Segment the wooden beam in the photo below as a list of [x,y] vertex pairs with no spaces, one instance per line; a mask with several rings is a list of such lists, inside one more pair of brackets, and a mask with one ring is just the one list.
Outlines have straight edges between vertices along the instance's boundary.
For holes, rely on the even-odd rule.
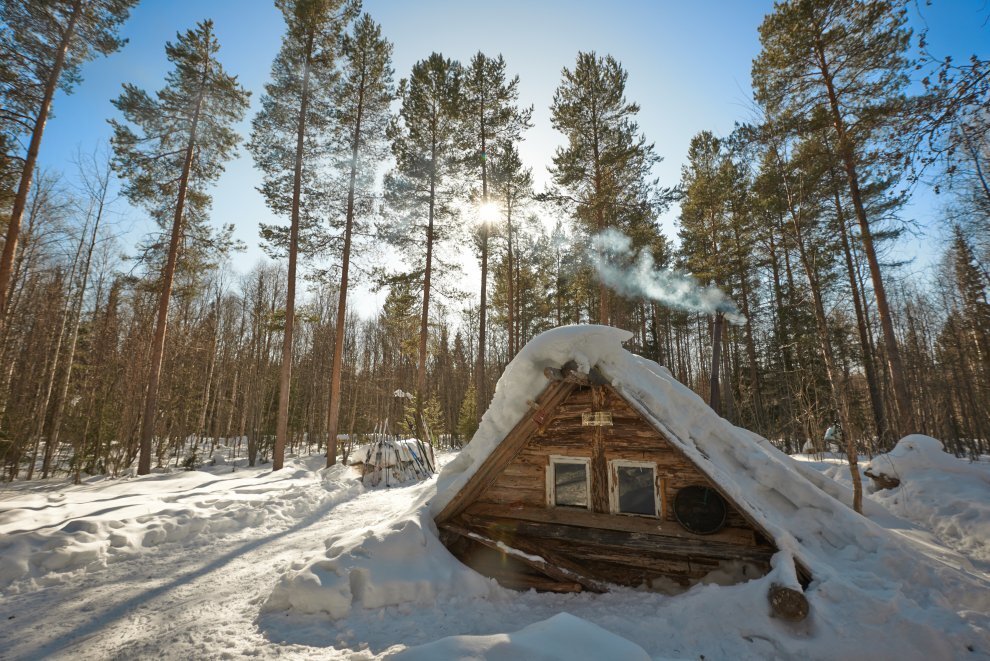
[[561,508],[512,507],[478,502],[465,509],[466,514],[487,517],[513,519],[543,523],[561,524],[618,531],[652,534],[703,541],[714,541],[753,547],[757,545],[753,530],[737,528],[725,528],[715,534],[702,536],[689,532],[676,523],[655,518],[624,515],[602,514],[580,510]]
[[[592,510],[597,513],[606,514],[610,512],[608,491],[609,487],[608,468],[605,452],[605,443],[603,427],[597,426],[592,428],[591,478],[591,488]],[[591,387],[592,411],[601,411],[606,397],[603,387]]]
[[615,553],[649,553],[720,560],[738,560],[757,563],[768,563],[775,550],[767,547],[748,547],[712,541],[705,539],[689,539],[656,534],[634,533],[549,523],[545,523],[476,516],[464,514],[460,517],[470,530],[497,540],[508,540],[513,543],[518,539],[550,539],[573,543],[597,546]]
[[515,560],[527,565],[549,577],[561,583],[577,583],[585,590],[598,593],[607,592],[607,586],[603,583],[586,577],[570,568],[565,568],[552,563],[544,556],[548,554],[536,555],[508,545],[501,541],[494,540],[479,533],[464,528],[448,522],[443,526],[446,530],[457,534],[512,557]]
[[530,436],[546,423],[554,409],[574,388],[574,384],[559,382],[549,384],[538,399],[540,408],[523,417],[484,461],[475,473],[439,514],[434,518],[438,526],[454,518],[494,482],[503,468],[514,459],[525,446]]
[[790,621],[803,621],[809,613],[809,605],[807,599],[802,591],[782,586],[778,584],[773,584],[768,593],[768,600],[775,616]]

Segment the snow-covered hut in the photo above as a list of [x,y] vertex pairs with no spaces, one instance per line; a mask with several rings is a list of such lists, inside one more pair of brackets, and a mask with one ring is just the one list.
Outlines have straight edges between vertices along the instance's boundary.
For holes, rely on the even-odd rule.
[[[784,546],[794,546],[772,510],[781,505],[777,481],[800,477],[779,465],[783,456],[765,440],[728,424],[659,365],[625,351],[620,344],[632,335],[623,330],[598,326],[573,326],[548,331],[531,342],[509,366],[474,439],[443,473],[432,511],[445,546],[464,563],[510,587],[555,591],[605,591],[609,584],[664,586],[672,581],[685,587],[704,578],[741,581],[768,574],[773,556]],[[791,585],[775,598],[794,600],[782,607],[799,620],[808,610],[800,591],[811,579],[811,568],[795,553]],[[814,487],[817,495],[843,507]]]

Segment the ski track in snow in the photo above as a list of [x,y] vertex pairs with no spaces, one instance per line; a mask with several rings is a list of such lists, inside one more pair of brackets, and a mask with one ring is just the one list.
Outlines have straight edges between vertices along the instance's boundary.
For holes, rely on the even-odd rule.
[[[308,515],[287,526],[280,526],[260,536],[251,527],[220,539],[203,538],[201,545],[164,544],[147,552],[74,575],[37,590],[28,590],[3,598],[0,625],[0,656],[2,660],[175,658],[180,659],[271,658],[326,659],[334,650],[268,640],[258,628],[259,611],[275,582],[288,565],[309,550],[322,548],[322,541],[337,530],[365,527],[389,517],[397,502],[390,490],[367,491],[353,497],[361,488],[355,478],[353,487],[328,491],[321,485],[288,488],[305,492],[290,496],[322,499]],[[178,495],[177,501],[209,494],[200,487]],[[427,484],[404,487],[417,492]]]

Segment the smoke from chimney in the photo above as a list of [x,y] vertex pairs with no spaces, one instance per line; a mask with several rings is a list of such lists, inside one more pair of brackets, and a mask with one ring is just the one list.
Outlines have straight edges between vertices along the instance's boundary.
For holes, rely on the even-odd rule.
[[720,312],[732,323],[740,324],[745,322],[745,318],[739,311],[735,303],[718,288],[711,286],[702,286],[693,276],[667,269],[657,269],[652,256],[647,250],[633,251],[632,240],[622,232],[609,228],[592,238],[593,251],[590,256],[600,278],[608,287],[625,296],[632,298],[641,297],[682,311],[714,314]]

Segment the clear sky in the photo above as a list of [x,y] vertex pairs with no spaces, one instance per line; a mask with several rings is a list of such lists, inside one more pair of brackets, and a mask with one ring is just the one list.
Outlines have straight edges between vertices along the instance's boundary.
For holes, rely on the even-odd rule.
[[[550,126],[549,107],[563,67],[572,67],[578,50],[614,55],[628,71],[627,98],[640,104],[639,125],[665,161],[656,170],[662,185],[676,185],[691,136],[704,129],[726,136],[735,122],[749,117],[750,65],[759,51],[758,26],[773,3],[753,0],[612,0],[504,0],[483,3],[466,0],[365,0],[364,6],[394,44],[396,79],[407,75],[413,63],[435,51],[466,62],[479,49],[489,55],[504,54],[509,72],[520,76],[521,103],[534,106],[533,124],[520,148],[524,160],[533,170],[538,191],[547,181],[546,167],[561,138]],[[283,30],[280,14],[268,0],[143,0],[122,30],[129,43],[119,52],[86,65],[83,80],[72,95],[58,95],[40,155],[43,166],[70,171],[69,160],[78,147],[89,150],[110,136],[106,119],[116,113],[109,101],[120,93],[121,83],[130,82],[151,91],[160,89],[167,66],[163,43],[204,18],[213,18],[221,46],[220,61],[253,93],[252,108],[241,129],[246,137]],[[261,258],[257,223],[274,221],[255,188],[261,180],[244,149],[213,190],[215,222],[236,224],[238,237],[248,245],[248,251],[235,257],[235,269],[245,271]],[[911,18],[916,29],[928,23],[931,51],[963,58],[976,51],[985,56],[990,37],[988,0],[935,0],[931,7],[918,0]],[[919,201],[906,211],[938,237],[937,203],[927,191],[919,191]],[[122,241],[127,249],[150,228],[143,213],[120,204],[133,229]],[[926,264],[939,243],[915,238],[901,248]],[[374,309],[377,297],[361,291],[354,301],[365,314]],[[664,215],[664,230],[673,237],[676,209]]]

